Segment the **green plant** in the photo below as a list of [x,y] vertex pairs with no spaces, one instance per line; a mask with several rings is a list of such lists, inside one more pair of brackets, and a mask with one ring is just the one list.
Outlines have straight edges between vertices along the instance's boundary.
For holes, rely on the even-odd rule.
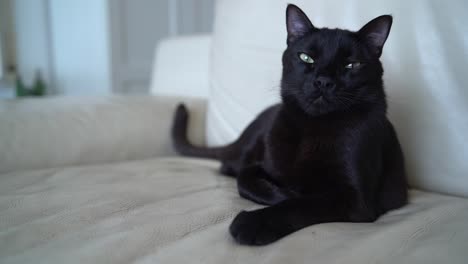
[[34,82],[32,86],[31,87],[27,87],[23,82],[21,78],[21,76],[17,75],[16,82],[16,96],[18,97],[31,96],[41,96],[45,95],[46,87],[46,86],[39,72],[37,72],[35,76]]

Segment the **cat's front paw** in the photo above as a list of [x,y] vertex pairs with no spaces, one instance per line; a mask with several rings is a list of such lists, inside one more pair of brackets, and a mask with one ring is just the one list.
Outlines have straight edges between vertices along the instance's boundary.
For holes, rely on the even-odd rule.
[[270,224],[273,219],[269,219],[267,215],[260,209],[260,210],[248,212],[247,211],[243,211],[236,216],[231,224],[229,229],[231,234],[236,241],[240,244],[249,245],[264,245],[269,244],[281,238],[283,236],[278,234],[280,233]]

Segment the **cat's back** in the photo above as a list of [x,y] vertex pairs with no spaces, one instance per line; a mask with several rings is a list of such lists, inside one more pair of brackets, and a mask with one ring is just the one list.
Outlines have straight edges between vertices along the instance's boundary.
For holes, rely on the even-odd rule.
[[265,134],[267,134],[271,129],[272,124],[277,117],[278,113],[280,109],[280,104],[275,104],[268,107],[257,115],[255,119],[248,125],[239,138],[236,143],[241,146],[251,145],[259,140],[264,138]]
[[275,119],[276,119],[281,108],[281,104],[275,104],[268,107],[264,110],[258,114],[254,121],[250,124],[255,126],[256,128],[261,130],[265,132],[272,128],[271,127],[271,126]]

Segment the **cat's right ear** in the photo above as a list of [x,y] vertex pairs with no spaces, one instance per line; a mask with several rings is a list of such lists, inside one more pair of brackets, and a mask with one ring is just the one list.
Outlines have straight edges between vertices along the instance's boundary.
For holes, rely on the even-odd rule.
[[300,8],[292,4],[288,4],[286,11],[286,20],[288,36],[287,37],[287,44],[289,45],[306,34],[315,30],[315,28],[306,15]]

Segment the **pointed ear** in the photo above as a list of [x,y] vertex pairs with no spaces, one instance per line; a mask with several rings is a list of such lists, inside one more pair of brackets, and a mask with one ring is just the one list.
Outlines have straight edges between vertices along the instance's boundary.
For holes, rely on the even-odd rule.
[[314,27],[304,12],[298,7],[292,4],[288,4],[286,11],[286,20],[288,36],[287,39],[287,44],[289,45],[306,34],[314,30]]
[[372,20],[362,27],[358,32],[360,38],[367,43],[368,47],[370,48],[372,52],[375,56],[380,57],[383,47],[388,36],[392,25],[392,20],[393,20],[391,15],[382,15]]

